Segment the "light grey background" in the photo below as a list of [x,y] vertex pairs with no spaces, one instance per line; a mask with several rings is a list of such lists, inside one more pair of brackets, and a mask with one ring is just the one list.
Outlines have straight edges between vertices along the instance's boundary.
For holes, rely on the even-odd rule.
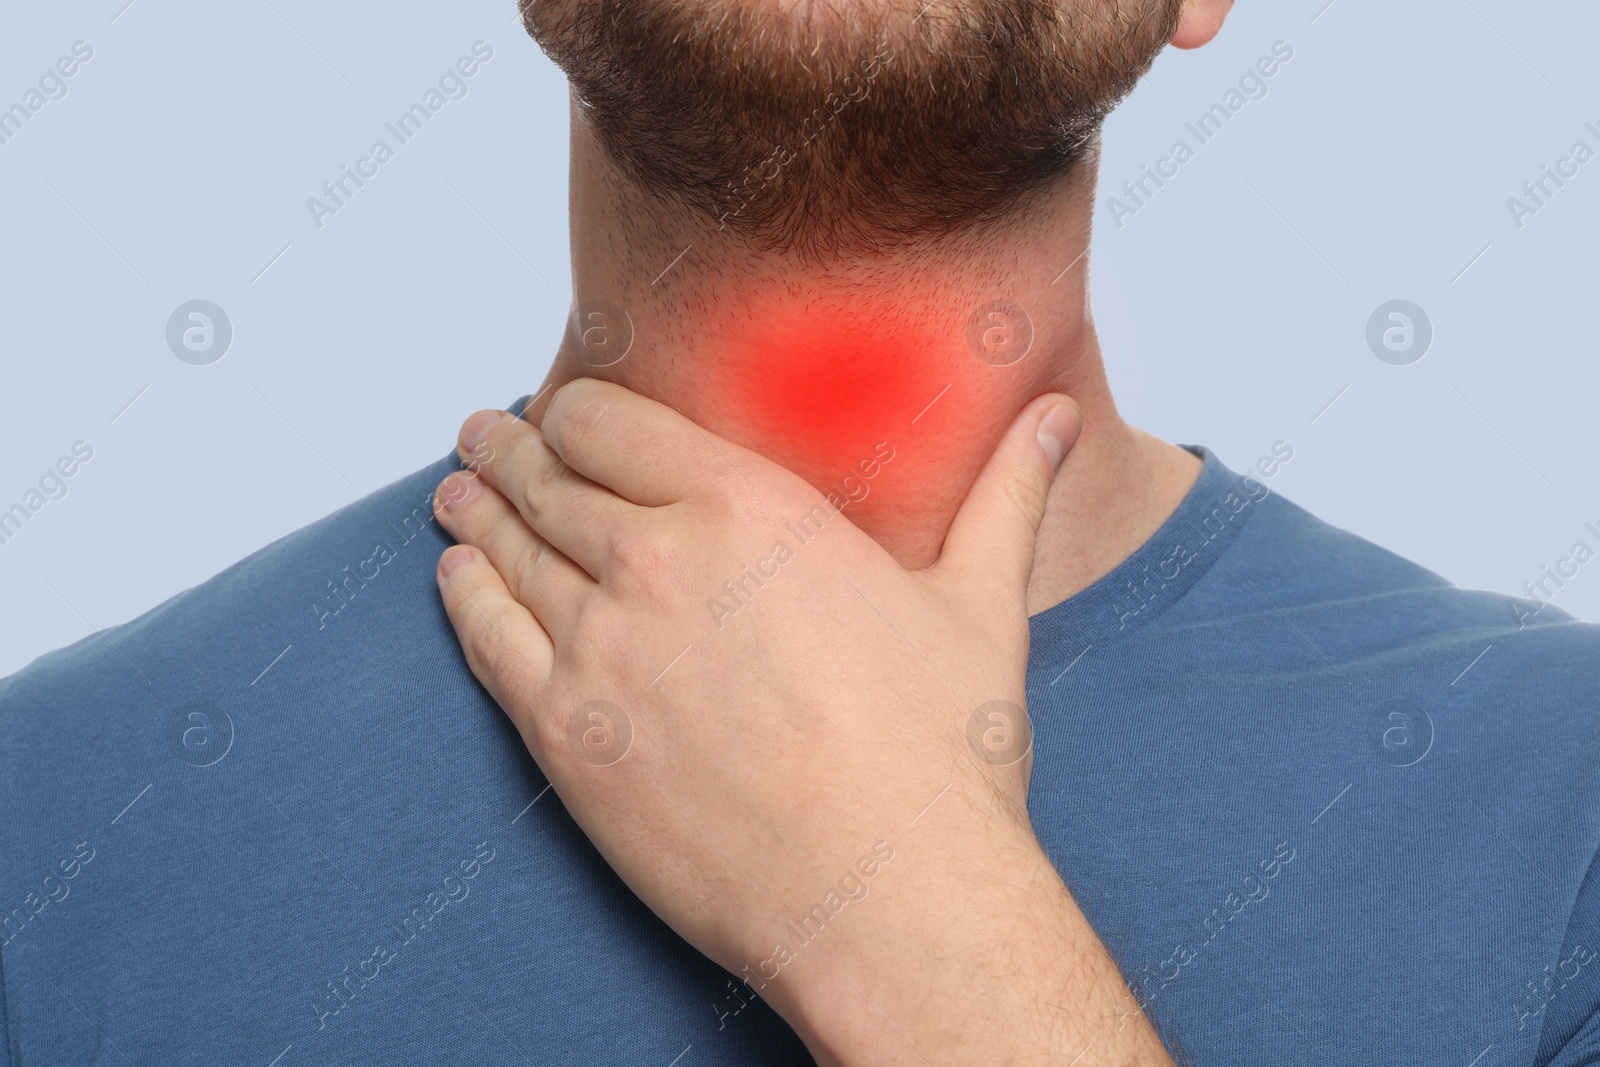
[[[447,453],[461,417],[536,388],[560,335],[568,297],[565,82],[526,37],[508,0],[324,5],[302,0],[96,0],[7,7],[0,13],[0,108],[19,100],[80,39],[95,54],[0,152],[0,364],[0,511],[19,501],[80,440],[95,454],[0,553],[0,676],[97,628],[129,619],[285,533]],[[1519,229],[1506,202],[1581,139],[1600,152],[1600,77],[1593,56],[1600,12],[1593,3],[1514,0],[1244,0],[1215,44],[1196,53],[1169,52],[1108,126],[1092,270],[1095,309],[1115,388],[1133,422],[1169,440],[1207,444],[1238,470],[1287,441],[1295,456],[1268,484],[1321,515],[1467,585],[1515,593],[1600,525],[1594,454],[1600,158],[1589,163]],[[305,202],[369,145],[479,39],[496,51],[456,99],[319,230]],[[1295,57],[1119,229],[1106,200],[1171,148],[1279,40]],[[1425,359],[1406,367],[1380,362],[1365,342],[1372,310],[1399,297],[1425,308],[1437,334]],[[220,304],[235,328],[230,351],[209,367],[180,362],[165,343],[172,310],[195,298]],[[1600,559],[1567,582],[1556,603],[1600,620]]]

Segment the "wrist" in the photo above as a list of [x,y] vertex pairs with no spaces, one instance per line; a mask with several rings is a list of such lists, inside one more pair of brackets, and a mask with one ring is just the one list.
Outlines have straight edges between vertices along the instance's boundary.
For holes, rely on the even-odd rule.
[[1024,1065],[1110,1062],[1167,1063],[1164,1053],[1117,970],[1029,829],[1003,835],[1002,845],[987,840],[958,847],[930,834],[926,848],[905,845],[873,889],[874,896],[823,949],[795,959],[782,984],[763,992],[823,1065],[984,1063]]

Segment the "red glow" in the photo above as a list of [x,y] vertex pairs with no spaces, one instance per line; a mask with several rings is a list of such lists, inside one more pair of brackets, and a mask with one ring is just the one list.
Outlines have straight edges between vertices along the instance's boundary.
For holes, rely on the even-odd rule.
[[856,301],[834,289],[822,295],[787,292],[750,298],[747,306],[704,325],[696,355],[699,378],[674,404],[700,426],[777,462],[832,499],[850,522],[878,540],[908,566],[925,566],[936,558],[945,528],[1015,412],[1039,390],[1028,361],[997,367],[968,348],[966,308],[942,306],[928,300]]
[[902,449],[915,432],[913,422],[959,375],[973,370],[952,361],[952,339],[939,336],[926,310],[898,308],[889,314],[822,308],[814,306],[768,308],[729,329],[720,371],[729,415],[766,454],[820,487],[850,472],[881,441]]

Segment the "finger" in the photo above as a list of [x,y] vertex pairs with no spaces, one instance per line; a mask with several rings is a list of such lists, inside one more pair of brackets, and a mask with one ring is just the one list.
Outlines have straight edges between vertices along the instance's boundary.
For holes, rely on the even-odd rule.
[[531,529],[516,510],[498,491],[487,485],[473,471],[453,473],[441,483],[435,495],[435,511],[442,525],[458,542],[479,548],[517,602],[527,609],[558,644],[566,644],[583,600],[597,588],[593,578]]
[[577,379],[561,387],[552,397],[541,424],[544,440],[568,465],[592,481],[643,507],[658,507],[682,501],[734,473],[725,456],[735,448],[727,442],[720,443],[678,412],[615,384],[594,379]]
[[649,513],[572,470],[545,442],[536,428],[505,412],[490,410],[474,414],[463,425],[457,449],[476,476],[510,502],[530,528],[596,579],[601,579],[618,552],[618,545],[637,541]]
[[538,733],[530,728],[539,702],[553,670],[554,652],[550,638],[531,614],[513,598],[498,573],[479,549],[459,544],[446,550],[439,561],[437,579],[446,612],[464,651],[470,669],[527,739]]
[[978,477],[951,526],[935,569],[959,582],[980,582],[992,587],[997,571],[1002,580],[1001,590],[1006,596],[1024,594],[1031,571],[1036,537],[1057,469],[1081,431],[1082,421],[1075,405],[1065,396],[1052,394],[1036,399],[1018,415]]

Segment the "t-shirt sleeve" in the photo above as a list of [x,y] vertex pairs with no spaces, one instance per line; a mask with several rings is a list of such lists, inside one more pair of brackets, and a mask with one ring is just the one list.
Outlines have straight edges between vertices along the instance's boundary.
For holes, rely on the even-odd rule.
[[1579,891],[1557,961],[1527,983],[1523,1011],[1530,1024],[1537,1015],[1542,1026],[1539,1048],[1535,1061],[1536,1067],[1600,1067],[1600,854],[1596,855]]

